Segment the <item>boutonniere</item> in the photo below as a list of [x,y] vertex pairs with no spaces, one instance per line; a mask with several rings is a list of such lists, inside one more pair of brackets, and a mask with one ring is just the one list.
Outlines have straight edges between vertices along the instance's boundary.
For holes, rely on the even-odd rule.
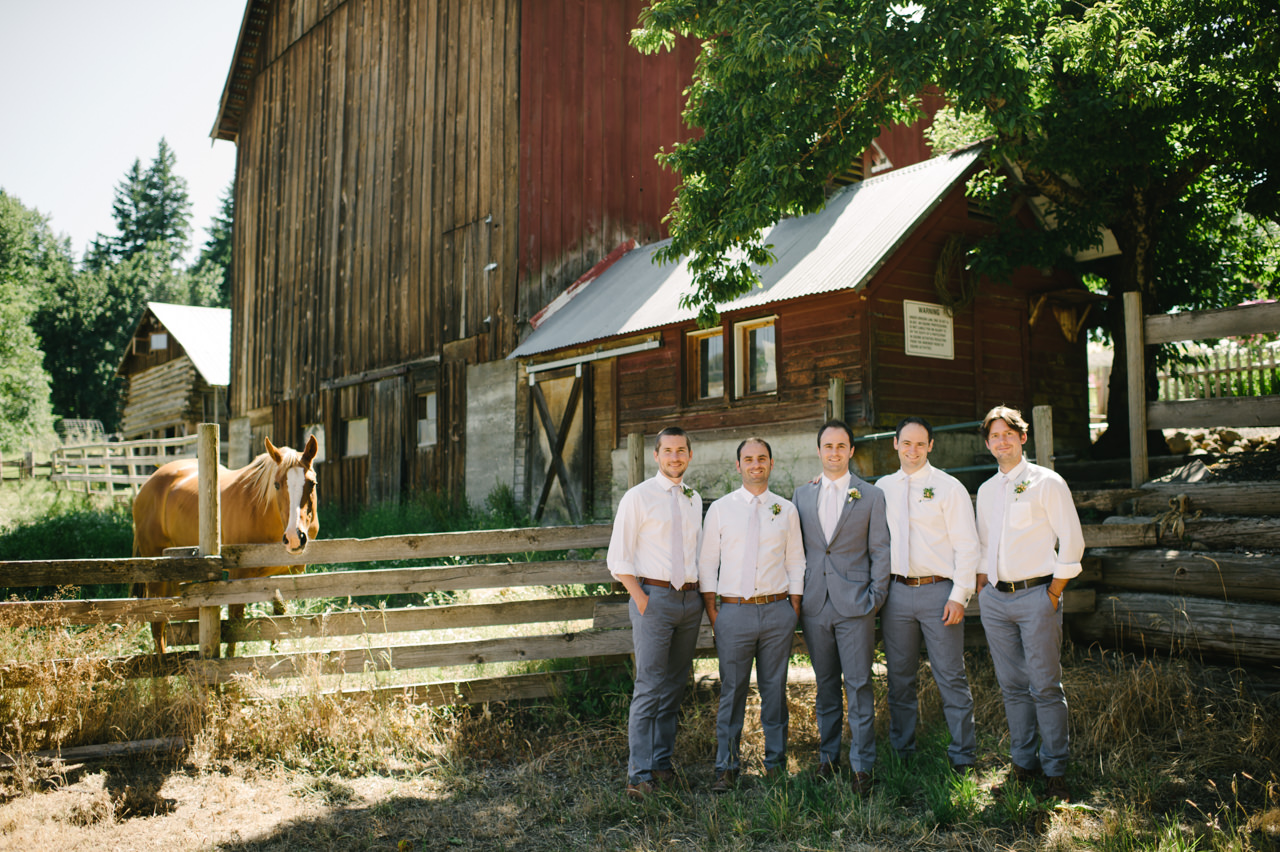
[[1030,484],[1029,479],[1016,484],[1014,490],[1015,494],[1021,494],[1025,492]]
[[687,486],[681,485],[681,489],[684,496],[692,501],[694,494],[695,493],[693,489]]
[[923,489],[922,499],[926,501],[934,499],[934,489],[931,487],[927,487]]
[[773,503],[769,508],[771,515],[775,518],[779,515],[781,511],[781,506],[777,503]]
[[862,496],[858,488],[852,488],[848,490],[846,503],[850,503],[861,498]]

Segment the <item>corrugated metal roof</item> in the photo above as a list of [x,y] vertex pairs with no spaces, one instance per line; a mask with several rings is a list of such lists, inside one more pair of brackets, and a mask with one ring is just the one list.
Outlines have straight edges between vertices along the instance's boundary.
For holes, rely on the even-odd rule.
[[231,334],[231,313],[230,309],[201,307],[154,302],[148,302],[148,308],[183,348],[199,372],[211,386],[229,387]]
[[[773,246],[776,262],[758,270],[761,287],[718,309],[727,312],[823,293],[862,287],[910,232],[934,208],[981,154],[979,147],[939,157],[849,186],[832,197],[822,211],[803,217],[784,220],[771,228],[763,241]],[[528,336],[509,357],[516,358],[582,345],[595,340],[636,333],[693,319],[697,312],[679,307],[680,296],[692,290],[692,278],[686,263],[655,265],[651,258],[668,240],[632,250],[588,285]]]

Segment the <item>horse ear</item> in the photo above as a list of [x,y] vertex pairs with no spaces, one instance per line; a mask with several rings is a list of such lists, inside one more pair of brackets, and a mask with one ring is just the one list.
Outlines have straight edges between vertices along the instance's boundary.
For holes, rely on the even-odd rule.
[[278,449],[274,446],[269,437],[265,437],[265,447],[267,452],[275,463],[280,464],[282,461],[282,457]]
[[318,453],[318,442],[314,433],[309,436],[303,453],[302,460],[304,466],[310,466],[312,461]]

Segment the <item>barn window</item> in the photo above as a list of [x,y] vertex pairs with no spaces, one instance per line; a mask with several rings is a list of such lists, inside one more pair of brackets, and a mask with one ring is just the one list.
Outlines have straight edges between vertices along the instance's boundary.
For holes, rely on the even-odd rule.
[[687,335],[687,362],[689,370],[689,385],[692,400],[713,399],[722,398],[724,394],[724,341],[722,331],[718,328],[691,332]]
[[424,393],[419,393],[416,398],[417,414],[417,447],[424,448],[437,445],[438,436],[437,393],[433,391]]
[[368,418],[345,420],[345,457],[367,456],[369,451],[368,430]]
[[735,392],[739,398],[753,395],[777,393],[777,362],[775,324],[776,317],[768,317],[735,324]]
[[302,446],[304,447],[310,437],[315,436],[318,448],[317,453],[313,460],[313,464],[318,464],[325,461],[325,432],[323,424],[309,424],[304,427],[302,438]]
[[150,334],[150,352],[163,351],[168,348],[168,333],[160,332]]

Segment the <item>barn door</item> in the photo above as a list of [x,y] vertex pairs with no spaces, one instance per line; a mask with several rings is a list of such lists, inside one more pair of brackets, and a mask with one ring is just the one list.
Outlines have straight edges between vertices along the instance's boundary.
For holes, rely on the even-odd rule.
[[582,523],[591,504],[590,392],[589,373],[580,366],[530,377],[530,426],[531,432],[529,469],[530,499],[534,520],[541,523]]
[[398,503],[401,491],[403,463],[403,448],[405,428],[404,415],[404,401],[407,384],[405,377],[398,376],[377,381],[373,386],[370,409],[369,494],[371,503],[387,502]]

